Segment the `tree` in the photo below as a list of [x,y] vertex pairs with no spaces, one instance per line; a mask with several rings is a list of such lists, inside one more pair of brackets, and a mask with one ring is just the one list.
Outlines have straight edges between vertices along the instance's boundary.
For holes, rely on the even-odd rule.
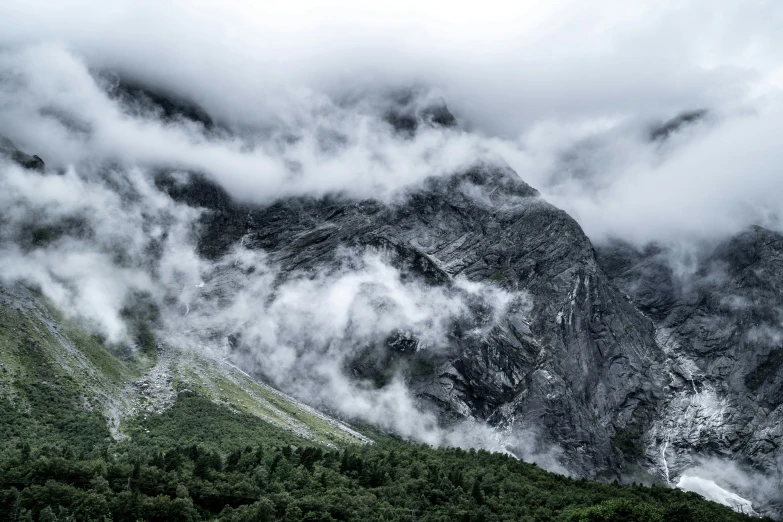
[[41,511],[39,515],[39,522],[56,522],[59,520],[50,506],[45,506]]
[[471,494],[476,503],[480,505],[484,503],[485,499],[481,486],[482,477],[478,476],[474,481],[471,491]]
[[609,500],[595,506],[572,511],[566,516],[566,522],[665,522],[663,510],[652,506],[648,503],[626,499],[620,499],[618,500]]

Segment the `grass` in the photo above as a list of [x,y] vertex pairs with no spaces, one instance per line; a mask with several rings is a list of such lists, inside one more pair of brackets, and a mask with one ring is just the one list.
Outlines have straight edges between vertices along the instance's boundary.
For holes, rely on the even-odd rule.
[[63,365],[69,363],[75,367],[78,361],[62,350],[56,351],[59,342],[45,324],[36,321],[33,315],[13,308],[3,307],[0,311],[0,349],[4,371],[2,378],[3,389],[12,392],[0,399],[0,437],[6,448],[20,442],[39,447],[48,444],[63,444],[77,451],[88,451],[108,437],[105,419],[84,396],[84,384],[82,378],[94,381],[98,378],[93,375],[79,376],[79,381],[73,378]]
[[[13,452],[18,444],[25,443],[35,451],[45,447],[58,448],[55,452],[70,448],[82,454],[112,444],[105,414],[112,406],[128,405],[127,386],[156,364],[155,340],[147,334],[144,349],[121,351],[122,347],[109,351],[103,340],[35,294],[17,298],[9,293],[13,303],[0,305],[0,447]],[[220,431],[237,429],[237,438],[251,440],[253,430],[266,436],[276,432],[287,439],[303,441],[296,433],[305,435],[313,443],[342,447],[360,442],[360,440],[242,373],[200,355],[176,352],[170,367],[175,391],[192,390],[193,394],[180,395],[171,409],[162,415],[142,413],[121,419],[121,431],[135,438],[146,438],[146,426],[159,426],[164,432],[180,418],[186,408],[190,421],[206,438],[219,420]],[[146,395],[139,395],[138,399],[144,406]],[[201,425],[201,419],[213,419]]]
[[64,333],[77,349],[82,352],[103,376],[116,385],[124,385],[127,381],[138,377],[147,364],[139,364],[133,361],[124,362],[107,351],[97,336],[87,331],[72,320],[64,322]]
[[490,274],[489,279],[493,281],[504,281],[508,279],[509,277],[507,273],[503,270],[497,270]]
[[275,444],[303,444],[305,440],[278,428],[253,415],[233,412],[224,406],[215,403],[207,397],[195,392],[185,392],[180,394],[174,406],[162,414],[145,416],[136,416],[129,420],[126,425],[133,446],[152,446],[163,448],[201,444],[209,449],[223,453],[242,447],[254,441],[263,440]]
[[[180,372],[184,376],[183,383],[198,390],[202,394],[231,405],[243,412],[271,419],[284,427],[296,429],[298,422],[302,424],[315,441],[339,445],[358,443],[357,439],[334,426],[328,421],[303,409],[283,395],[279,394],[238,371],[226,368],[217,370],[214,362],[203,360],[190,359]],[[233,380],[226,377],[225,371],[231,371]]]

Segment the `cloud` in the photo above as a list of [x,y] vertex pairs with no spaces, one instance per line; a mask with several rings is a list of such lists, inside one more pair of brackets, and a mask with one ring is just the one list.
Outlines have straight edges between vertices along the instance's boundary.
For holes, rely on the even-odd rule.
[[0,129],[25,148],[39,151],[49,165],[64,167],[72,163],[90,160],[119,161],[127,165],[161,166],[206,172],[239,200],[265,203],[286,195],[345,192],[356,197],[388,197],[397,189],[417,183],[430,176],[448,174],[471,165],[488,156],[478,137],[451,129],[422,128],[413,140],[399,136],[373,107],[356,106],[342,107],[326,96],[315,94],[301,101],[297,125],[292,127],[283,126],[262,134],[260,130],[210,135],[200,126],[183,122],[165,122],[156,118],[130,114],[105,91],[83,62],[59,46],[42,45],[0,54],[0,73],[11,79],[0,83],[3,93],[10,101],[0,108],[3,124]]
[[763,512],[775,510],[775,506],[782,500],[780,489],[780,478],[779,473],[765,474],[746,469],[735,462],[714,458],[699,458],[696,465],[684,471],[677,484],[678,488],[698,493],[708,499],[731,507],[736,510],[747,514],[756,515],[756,510]]
[[[457,320],[468,320],[478,327],[466,335],[480,335],[501,320],[506,306],[528,298],[485,285],[460,281],[451,286],[430,286],[419,281],[407,279],[377,254],[344,251],[333,264],[322,265],[315,273],[280,273],[263,252],[249,251],[238,248],[202,273],[205,283],[197,288],[188,302],[187,315],[173,318],[172,343],[226,351],[241,367],[259,372],[280,388],[319,406],[351,418],[363,419],[405,437],[437,445],[450,444],[465,446],[478,442],[477,433],[483,429],[487,438],[492,429],[476,421],[450,428],[442,427],[434,413],[424,410],[404,382],[404,368],[384,367],[379,370],[389,379],[380,386],[372,383],[372,376],[352,376],[351,365],[362,356],[385,358],[388,349],[404,359],[421,355],[431,359],[450,350],[449,340]],[[504,449],[502,437],[485,440],[495,449]],[[231,346],[215,346],[214,339],[224,339],[234,338]],[[490,310],[477,320],[474,316],[477,305]],[[401,349],[389,345],[390,339],[406,340]]]
[[536,181],[532,180],[550,201],[571,213],[595,242],[616,236],[640,244],[654,241],[675,243],[682,240],[689,243],[718,240],[737,233],[753,223],[782,231],[780,200],[773,195],[783,189],[783,182],[778,174],[783,163],[780,136],[774,129],[783,112],[783,106],[776,100],[762,104],[757,112],[728,115],[683,129],[662,145],[645,139],[634,128],[624,130],[632,137],[619,135],[615,129],[583,139],[581,147],[569,143],[560,151],[572,153],[570,164],[557,163],[544,169]]
[[678,482],[677,487],[684,490],[697,493],[709,500],[730,507],[739,512],[751,515],[758,516],[750,501],[717,485],[713,480],[705,479],[696,476],[686,475],[682,475]]
[[562,472],[555,448],[539,447],[532,431],[498,432],[479,420],[469,418],[447,427],[441,424],[435,412],[425,409],[406,383],[406,363],[381,369],[385,381],[373,384],[373,375],[354,375],[350,368],[358,358],[398,351],[402,358],[434,359],[432,372],[451,350],[450,338],[458,321],[472,327],[462,335],[483,336],[503,319],[508,308],[529,309],[528,297],[522,292],[511,293],[494,286],[458,279],[450,285],[432,286],[402,274],[378,253],[345,250],[314,272],[283,272],[263,252],[238,246],[215,262],[198,257],[196,250],[199,210],[174,201],[154,185],[154,173],[144,169],[85,162],[60,174],[27,170],[9,162],[0,162],[0,281],[6,284],[21,282],[36,287],[69,317],[84,321],[112,345],[134,343],[133,313],[140,297],[158,312],[153,327],[159,340],[174,349],[195,349],[209,356],[230,358],[244,369],[265,376],[279,388],[317,406],[351,419],[360,419],[410,439],[436,445],[451,445],[509,451]]
[[543,117],[648,111],[663,112],[720,101],[766,79],[771,63],[780,58],[777,29],[782,11],[772,2],[723,2],[718,10],[706,0],[683,5],[648,1],[634,4],[611,0],[588,6],[573,0],[546,3],[521,2],[513,6],[493,0],[478,8],[443,2],[400,2],[370,5],[354,0],[320,2],[296,1],[262,6],[248,2],[156,2],[149,0],[115,2],[110,8],[94,0],[81,0],[57,6],[44,2],[9,2],[0,11],[2,41],[5,45],[62,40],[92,63],[113,68],[193,97],[210,110],[238,121],[249,121],[290,101],[291,92],[313,91],[331,94],[368,87],[421,83],[442,88],[469,119],[485,127],[511,134]]
[[[548,200],[572,214],[596,243],[615,236],[640,244],[657,241],[676,245],[679,269],[687,276],[693,251],[756,222],[781,231],[780,134],[783,6],[767,1],[634,2],[610,0],[590,5],[575,0],[509,5],[494,0],[466,8],[450,2],[288,2],[266,5],[244,2],[121,0],[110,3],[87,0],[59,3],[13,0],[0,3],[0,131],[25,151],[40,155],[59,176],[34,174],[5,163],[0,166],[0,272],[4,279],[35,283],[59,306],[86,319],[115,343],[129,337],[123,311],[140,292],[161,307],[167,333],[197,346],[213,342],[216,334],[240,334],[284,387],[308,397],[330,399],[333,407],[430,442],[491,438],[484,428],[445,431],[417,403],[398,376],[377,390],[345,379],[344,362],[362,348],[398,331],[409,331],[432,351],[441,348],[451,320],[467,313],[476,299],[491,304],[498,318],[512,297],[462,282],[438,290],[406,281],[381,259],[359,256],[312,275],[296,274],[279,286],[279,270],[260,253],[237,250],[215,265],[195,255],[194,231],[199,210],[175,203],[155,188],[152,178],[157,169],[202,172],[244,203],[267,204],[283,196],[332,194],[392,201],[430,176],[447,175],[479,162],[510,165]],[[216,123],[215,129],[138,110],[112,92],[117,76],[202,106]],[[462,125],[458,128],[421,125],[414,135],[396,132],[385,118],[396,94],[411,88],[416,107],[444,97]],[[706,108],[709,116],[652,141],[650,127],[685,110]],[[465,186],[477,204],[488,204],[489,196]],[[313,296],[329,308],[313,309]]]
[[[520,3],[512,8],[491,2],[476,10],[438,2],[399,2],[369,6],[355,1],[317,3],[300,1],[264,6],[242,2],[116,2],[109,8],[94,1],[82,0],[52,7],[49,2],[8,2],[0,6],[0,46],[4,46],[1,80],[4,98],[0,131],[59,167],[98,155],[135,164],[162,165],[207,172],[237,198],[265,202],[288,194],[344,192],[354,196],[386,198],[428,176],[446,174],[480,161],[507,162],[547,199],[574,215],[595,242],[616,236],[638,243],[723,237],[754,223],[781,229],[779,204],[772,195],[779,191],[780,142],[774,127],[780,116],[783,66],[778,30],[783,7],[767,1],[679,4],[607,1],[588,6],[580,2]],[[197,126],[132,116],[107,95],[95,72],[109,70],[200,104],[232,133],[205,133]],[[384,92],[421,85],[426,96],[444,96],[466,130],[423,128],[413,140],[396,137],[382,118]],[[709,108],[710,120],[683,128],[664,143],[649,141],[649,126],[682,110]]]
[[196,263],[192,240],[197,210],[175,203],[155,189],[146,175],[137,169],[127,170],[95,169],[81,175],[73,168],[60,176],[28,171],[4,162],[0,167],[0,205],[3,209],[0,225],[0,279],[6,282],[22,281],[39,287],[64,313],[84,318],[113,343],[127,338],[126,324],[122,314],[132,294],[139,292],[163,298],[162,280],[175,280],[175,273],[185,273]]

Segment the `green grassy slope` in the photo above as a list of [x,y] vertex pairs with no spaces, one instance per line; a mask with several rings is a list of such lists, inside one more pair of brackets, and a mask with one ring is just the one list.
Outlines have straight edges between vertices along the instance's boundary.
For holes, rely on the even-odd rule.
[[[11,297],[7,291],[0,297],[0,520],[81,521],[309,520],[490,521],[512,520],[613,521],[740,521],[748,518],[689,493],[665,488],[627,487],[576,480],[549,473],[504,455],[414,445],[375,433],[375,444],[356,444],[360,436],[233,369],[189,354],[160,353],[156,359],[123,359],[104,349],[98,340],[73,325],[66,327],[33,296],[23,293]],[[116,427],[105,416],[112,406],[127,408]]]
[[20,411],[39,408],[36,397],[50,395],[61,401],[70,401],[95,414],[96,419],[103,416],[115,438],[124,436],[126,419],[160,412],[171,406],[179,392],[186,390],[194,391],[234,411],[248,413],[307,439],[335,448],[346,444],[361,443],[370,440],[342,424],[253,379],[233,366],[194,351],[182,351],[167,347],[150,350],[127,351],[124,355],[108,351],[100,340],[73,321],[63,319],[59,313],[33,293],[23,288],[0,287],[0,397],[4,397]]

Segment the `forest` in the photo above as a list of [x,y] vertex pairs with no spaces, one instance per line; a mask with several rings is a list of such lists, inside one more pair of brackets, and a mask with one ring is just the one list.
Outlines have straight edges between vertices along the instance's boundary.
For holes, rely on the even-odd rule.
[[432,448],[372,432],[375,443],[338,449],[309,442],[250,415],[237,413],[194,392],[182,391],[173,407],[162,414],[140,415],[127,423],[124,440],[113,440],[100,413],[80,410],[66,394],[53,394],[45,382],[26,385],[27,408],[0,398],[0,433],[4,442],[0,456],[0,519],[23,521],[124,521],[137,522],[218,520],[227,521],[463,521],[467,522],[528,521],[596,522],[601,521],[684,521],[713,522],[749,520],[746,516],[692,494],[662,486],[605,484],[558,475],[503,454],[453,448]]

